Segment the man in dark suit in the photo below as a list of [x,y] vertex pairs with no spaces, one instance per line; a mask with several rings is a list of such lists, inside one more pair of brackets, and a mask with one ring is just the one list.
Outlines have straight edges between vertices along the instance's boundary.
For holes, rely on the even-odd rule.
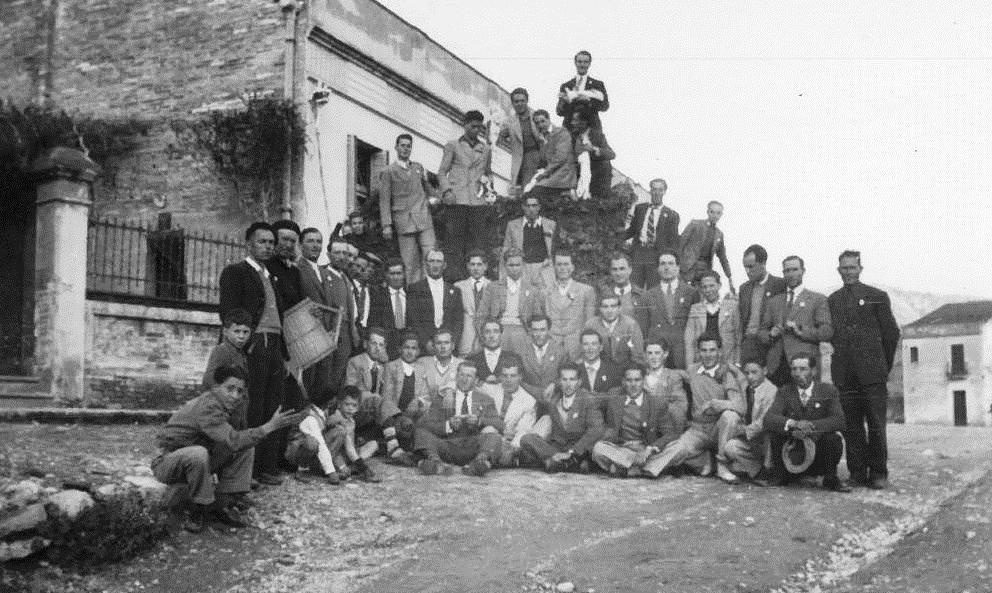
[[[843,450],[843,443],[839,431],[844,429],[845,421],[837,390],[834,386],[814,381],[813,374],[816,358],[808,353],[794,354],[789,363],[794,383],[779,388],[772,405],[764,417],[763,426],[771,435],[774,475],[770,485],[782,485],[791,479],[800,475],[823,476],[823,485],[826,489],[839,492],[850,492],[850,488],[837,477],[837,469]],[[787,471],[782,454],[783,447],[790,438],[802,440],[808,438],[815,442],[815,456],[809,468],[797,475]]]
[[[605,198],[612,185],[612,166],[611,162],[616,156],[601,129],[591,126],[590,117],[586,111],[580,109],[575,111],[571,116],[574,152],[579,165],[579,178],[576,189],[576,194],[580,199],[595,198]],[[588,158],[588,171],[584,170],[586,158]]]
[[[283,403],[283,380],[285,376],[284,356],[286,352],[282,337],[282,307],[276,287],[280,280],[264,264],[273,257],[275,235],[269,223],[257,222],[250,225],[245,234],[248,255],[243,261],[226,266],[220,277],[220,293],[219,312],[222,320],[234,309],[245,309],[251,316],[252,335],[245,349],[247,355],[248,385],[247,421],[250,428],[262,426]],[[281,451],[278,435],[270,434],[256,445],[253,474],[256,480],[266,485],[279,485],[282,480],[278,473]]]
[[599,406],[602,414],[606,416],[610,398],[609,391],[620,386],[622,378],[622,368],[611,359],[602,357],[603,343],[601,335],[594,329],[584,329],[580,335],[581,359],[575,362],[580,366],[580,386],[590,393]]
[[387,333],[387,352],[390,360],[398,358],[401,346],[400,337],[404,330],[411,328],[407,291],[405,287],[405,266],[400,258],[392,258],[386,262],[386,285],[372,287],[370,294],[370,326],[383,328]]
[[666,249],[659,256],[658,261],[659,285],[649,290],[646,295],[649,314],[647,342],[663,339],[672,347],[666,362],[668,368],[685,370],[686,366],[684,336],[690,309],[700,298],[697,290],[679,278],[679,256],[672,250]]
[[730,266],[726,253],[726,247],[723,231],[716,227],[723,213],[723,205],[719,202],[714,200],[709,202],[707,206],[707,220],[694,219],[684,229],[679,240],[679,246],[682,275],[685,280],[694,284],[701,272],[713,269],[714,259],[719,259],[728,282],[731,293],[735,292]]
[[282,314],[303,300],[300,271],[297,265],[297,255],[296,251],[300,236],[299,226],[295,222],[288,220],[278,220],[271,225],[276,240],[273,257],[266,262],[266,268],[280,280],[274,285],[278,295]]
[[349,244],[342,240],[337,240],[328,245],[329,264],[321,268],[322,276],[321,288],[328,306],[338,307],[341,318],[337,348],[331,356],[328,379],[332,385],[340,385],[345,378],[345,371],[353,346],[361,342],[354,323],[357,306],[354,298],[353,285],[347,273],[351,260],[347,252]]
[[439,249],[431,248],[426,253],[426,277],[409,286],[409,305],[407,311],[407,317],[410,328],[416,331],[421,341],[421,349],[429,354],[434,353],[430,340],[437,328],[446,327],[452,330],[455,335],[461,335],[464,316],[461,292],[452,284],[444,280],[445,254]]
[[869,486],[875,490],[887,487],[887,451],[886,438],[887,390],[886,381],[892,367],[900,335],[900,331],[892,312],[889,297],[885,291],[860,283],[862,269],[859,251],[845,251],[840,255],[838,271],[845,285],[827,298],[834,326],[833,343],[834,351],[831,363],[832,378],[840,393],[847,424],[844,435],[847,446],[847,463],[853,484]]
[[[415,433],[415,454],[419,459],[418,468],[423,475],[450,474],[447,464],[462,465],[463,473],[480,477],[485,475],[498,460],[502,444],[503,421],[492,398],[476,389],[476,368],[471,362],[462,361],[457,368],[455,389],[442,388],[432,401],[425,415],[419,420]],[[492,431],[482,430],[491,426]]]
[[625,232],[626,246],[630,248],[633,269],[632,282],[645,290],[657,285],[660,281],[657,271],[658,257],[662,249],[677,249],[679,238],[679,214],[662,203],[667,189],[667,184],[664,179],[657,178],[650,182],[651,202],[638,204],[634,207],[631,223]]
[[[615,294],[620,298],[620,313],[634,319],[641,330],[642,337],[646,337],[649,329],[650,307],[647,297],[647,291],[631,282],[632,272],[630,256],[622,252],[617,252],[610,257],[610,272],[609,279],[598,287],[600,294],[607,292]],[[655,275],[657,275],[657,257],[654,264],[655,268]]]
[[502,339],[503,331],[502,323],[495,319],[489,319],[482,326],[481,338],[482,350],[469,356],[465,359],[473,363],[478,371],[479,382],[487,384],[495,388],[500,384],[500,377],[503,366],[509,362],[520,368],[521,362],[520,356],[514,352],[503,347]]
[[604,83],[589,76],[588,72],[592,59],[590,51],[582,50],[575,55],[576,76],[560,85],[556,113],[563,118],[565,127],[570,127],[572,113],[578,109],[583,109],[589,112],[590,124],[595,127],[601,129],[602,125],[599,113],[609,110],[609,98]]
[[551,422],[551,431],[547,440],[536,434],[525,434],[520,442],[520,465],[543,467],[547,472],[579,471],[596,442],[602,438],[604,431],[602,412],[590,394],[580,388],[580,376],[582,372],[577,364],[568,363],[559,369],[557,385],[548,401],[543,407]]
[[741,344],[741,361],[757,360],[766,361],[767,349],[758,338],[758,332],[766,306],[771,297],[786,292],[785,280],[770,274],[766,268],[768,254],[763,246],[756,244],[745,249],[742,262],[749,280],[740,286],[738,303],[742,331]]

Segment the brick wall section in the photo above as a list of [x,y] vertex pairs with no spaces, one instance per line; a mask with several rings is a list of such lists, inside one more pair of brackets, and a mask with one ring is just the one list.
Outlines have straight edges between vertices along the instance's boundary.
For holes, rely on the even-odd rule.
[[86,360],[87,404],[145,408],[170,409],[197,392],[211,350],[217,344],[220,324],[216,313],[182,310],[87,300],[87,337]]
[[[102,118],[134,118],[156,123],[133,154],[108,164],[107,175],[96,184],[94,213],[150,221],[161,211],[171,212],[177,226],[238,235],[250,220],[238,202],[235,186],[215,175],[210,157],[194,150],[174,134],[167,122],[187,119],[206,110],[236,106],[249,94],[281,95],[283,71],[283,40],[282,17],[278,4],[268,0],[10,0],[0,3],[0,96],[23,106],[36,98],[45,84],[45,73],[51,68],[51,101],[72,114]],[[48,46],[48,24],[55,20],[54,52]]]

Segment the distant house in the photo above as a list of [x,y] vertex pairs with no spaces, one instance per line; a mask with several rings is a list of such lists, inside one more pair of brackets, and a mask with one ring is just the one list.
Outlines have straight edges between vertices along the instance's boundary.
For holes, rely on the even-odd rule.
[[904,327],[902,345],[904,401],[906,422],[952,424],[958,426],[992,426],[992,300],[947,304]]

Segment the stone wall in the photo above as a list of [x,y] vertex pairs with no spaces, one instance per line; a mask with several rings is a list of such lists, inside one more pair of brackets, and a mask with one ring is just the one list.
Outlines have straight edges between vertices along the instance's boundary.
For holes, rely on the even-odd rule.
[[90,406],[159,409],[173,408],[197,394],[209,354],[218,341],[220,325],[217,313],[87,300],[86,404]]

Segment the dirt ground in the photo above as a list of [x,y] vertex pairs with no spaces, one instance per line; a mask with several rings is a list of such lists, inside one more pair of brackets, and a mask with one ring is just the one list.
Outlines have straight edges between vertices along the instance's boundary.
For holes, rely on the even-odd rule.
[[[12,567],[42,584],[60,582],[66,591],[244,592],[436,592],[545,590],[568,581],[579,591],[809,591],[990,591],[988,542],[992,531],[992,433],[989,429],[894,425],[890,427],[891,487],[881,492],[858,489],[846,495],[804,488],[769,489],[725,485],[713,479],[613,480],[601,476],[549,475],[533,471],[495,471],[485,478],[417,476],[412,470],[379,465],[382,485],[350,483],[341,487],[294,482],[257,493],[259,522],[254,529],[230,530],[215,526],[199,536],[179,532],[157,550],[142,557],[85,575],[64,574],[34,562]],[[0,476],[32,466],[60,474],[68,470],[98,483],[148,462],[154,426],[44,426],[0,424]]]

